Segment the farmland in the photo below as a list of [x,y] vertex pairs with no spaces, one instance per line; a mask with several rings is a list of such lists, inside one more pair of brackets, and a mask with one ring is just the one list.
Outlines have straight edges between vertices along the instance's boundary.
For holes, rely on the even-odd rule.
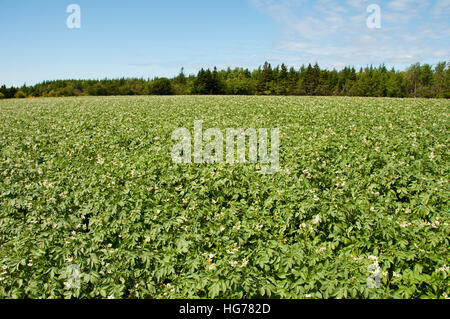
[[[42,98],[0,101],[0,298],[394,298],[443,298],[450,294],[449,214],[450,176],[449,130],[450,100],[327,97],[197,96],[120,96],[105,97]],[[203,120],[203,128],[280,128],[279,171],[274,174],[259,174],[258,163],[175,164],[171,157],[173,131],[180,127],[193,128],[194,120]],[[69,265],[78,265],[81,275],[79,288],[67,288]]]

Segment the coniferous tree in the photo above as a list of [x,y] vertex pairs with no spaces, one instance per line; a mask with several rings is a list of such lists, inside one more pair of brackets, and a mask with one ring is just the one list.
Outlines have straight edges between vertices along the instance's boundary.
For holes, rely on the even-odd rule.
[[215,67],[212,72],[208,69],[202,69],[195,75],[185,76],[183,67],[177,77],[170,79],[163,78],[145,79],[130,78],[92,80],[67,80],[45,81],[32,86],[23,85],[21,88],[0,86],[0,92],[3,98],[51,96],[110,95],[180,94],[261,94],[284,95],[347,95],[351,96],[430,97],[450,98],[450,61],[437,63],[434,68],[430,65],[417,63],[411,66],[405,71],[388,70],[383,64],[378,67],[369,66],[362,68],[357,73],[354,67],[344,67],[341,71],[321,69],[317,63],[306,67],[302,65],[297,72],[293,66],[289,70],[285,64],[273,67],[266,61],[262,67],[252,71],[241,68],[219,70]]
[[271,83],[273,80],[273,73],[271,65],[266,61],[260,73],[259,72],[258,80],[256,88],[258,93],[261,94],[270,94],[271,92]]

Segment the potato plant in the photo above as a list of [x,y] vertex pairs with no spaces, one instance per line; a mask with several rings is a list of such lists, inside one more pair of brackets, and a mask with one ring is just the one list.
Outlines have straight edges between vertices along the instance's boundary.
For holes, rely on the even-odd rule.
[[[0,298],[447,298],[449,293],[449,167],[449,100],[323,97],[195,96],[134,97],[98,97],[46,98],[0,101]],[[203,128],[280,128],[280,170],[274,175],[259,174],[258,163],[174,164],[171,159],[172,133],[178,126],[192,129],[194,120],[203,120]],[[78,265],[80,272],[80,287],[67,287],[69,265]]]

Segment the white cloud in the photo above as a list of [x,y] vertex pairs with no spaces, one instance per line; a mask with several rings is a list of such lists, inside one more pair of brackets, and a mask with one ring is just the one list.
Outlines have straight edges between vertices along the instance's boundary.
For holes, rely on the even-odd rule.
[[445,59],[449,57],[450,55],[450,50],[446,50],[442,49],[442,50],[435,51],[433,54],[433,57],[440,59]]
[[365,9],[367,6],[367,0],[346,0],[346,3],[352,7],[359,9]]
[[389,2],[387,7],[390,9],[400,11],[416,10],[421,9],[428,6],[429,2],[425,0],[393,0]]
[[450,0],[438,0],[432,9],[431,12],[433,15],[444,15],[448,17],[450,14]]
[[354,64],[409,63],[420,61],[431,58],[448,58],[450,29],[447,22],[432,19],[431,14],[437,15],[446,10],[450,11],[450,0],[438,0],[431,4],[428,0],[392,0],[388,2],[380,2],[382,25],[382,29],[369,29],[366,25],[367,14],[366,9],[369,4],[379,2],[375,0],[348,0],[344,1],[322,0],[311,1],[303,0],[251,0],[261,12],[265,13],[278,23],[281,33],[277,48],[287,54],[296,54],[306,60],[313,59],[320,61],[326,61],[330,65],[338,65],[343,63]]
[[376,39],[373,37],[369,35],[364,35],[355,39],[356,42],[362,44],[371,44],[376,42]]

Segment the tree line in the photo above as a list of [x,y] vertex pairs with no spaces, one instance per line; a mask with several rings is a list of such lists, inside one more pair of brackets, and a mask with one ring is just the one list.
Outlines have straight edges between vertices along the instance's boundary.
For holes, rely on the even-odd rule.
[[346,67],[341,70],[334,70],[321,69],[317,63],[313,65],[303,65],[298,69],[281,64],[274,67],[268,62],[254,70],[240,68],[221,70],[202,69],[195,75],[185,75],[183,68],[177,76],[172,78],[155,78],[151,79],[135,78],[106,79],[98,80],[61,80],[47,81],[31,86],[24,85],[20,88],[0,86],[0,98],[51,97],[91,95],[95,96],[116,95],[189,95],[193,94],[206,95],[210,94],[219,95],[296,95],[341,96],[397,97],[450,98],[450,61],[447,62],[439,62],[435,66],[417,63],[412,65],[404,71],[398,71],[393,68],[388,70],[383,64],[377,67],[369,66],[357,70],[353,67]]

